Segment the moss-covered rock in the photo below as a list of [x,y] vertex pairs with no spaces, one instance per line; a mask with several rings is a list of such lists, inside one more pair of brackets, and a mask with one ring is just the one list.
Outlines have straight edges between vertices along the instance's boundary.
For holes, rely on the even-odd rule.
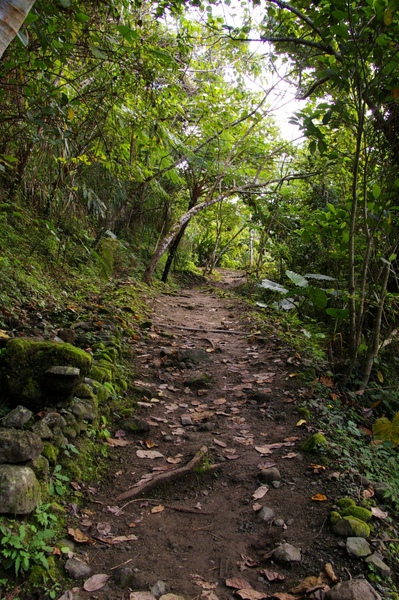
[[342,518],[339,512],[335,511],[332,511],[330,515],[330,521],[332,525],[334,525]]
[[44,447],[42,453],[42,454],[48,461],[51,465],[55,465],[57,462],[58,455],[59,453],[59,449],[54,446],[53,444],[46,442],[44,442]]
[[345,497],[337,500],[335,503],[340,509],[345,509],[349,508],[354,507],[356,506],[356,502],[352,499],[347,497]]
[[345,537],[359,537],[368,538],[370,535],[370,527],[364,522],[354,517],[350,516],[344,516],[337,521],[333,526],[333,531],[338,535]]
[[309,438],[301,445],[301,450],[305,452],[311,453],[315,453],[321,450],[325,450],[328,446],[328,442],[324,435],[320,433],[315,433]]
[[372,517],[372,515],[371,511],[370,511],[365,508],[357,506],[351,506],[347,508],[342,512],[342,516],[352,516],[366,523],[370,521]]
[[46,392],[43,388],[45,372],[51,367],[63,365],[79,368],[80,376],[86,376],[90,370],[92,359],[89,354],[67,343],[41,342],[17,338],[8,341],[2,357],[2,367],[10,394],[15,397],[27,407],[35,409],[42,408]]
[[92,368],[90,372],[90,377],[96,381],[100,383],[111,382],[113,378],[113,375],[111,369],[96,364]]
[[30,467],[35,474],[37,478],[41,480],[45,480],[49,473],[49,461],[41,454],[37,459],[27,462],[26,466]]
[[80,383],[74,393],[77,398],[80,398],[93,399],[95,395],[92,389],[88,384],[84,383]]
[[8,513],[16,515],[21,515],[28,514],[34,510],[40,501],[40,487],[34,472],[30,468],[26,466],[4,464],[0,466],[0,513]]

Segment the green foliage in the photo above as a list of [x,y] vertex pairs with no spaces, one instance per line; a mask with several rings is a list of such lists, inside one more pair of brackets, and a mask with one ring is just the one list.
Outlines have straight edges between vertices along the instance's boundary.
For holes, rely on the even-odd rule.
[[56,494],[60,496],[64,495],[68,489],[66,484],[70,481],[68,476],[62,472],[62,467],[60,464],[56,464],[52,473],[50,476],[49,481],[48,488],[49,486],[49,492],[51,495]]
[[374,439],[383,442],[386,446],[387,444],[393,447],[399,446],[399,413],[396,413],[391,422],[387,417],[382,417],[376,420],[373,425],[372,428]]
[[57,525],[57,520],[55,516],[47,511],[50,505],[39,505],[35,512],[32,522],[20,524],[16,521],[9,520],[4,517],[0,517],[0,525],[1,543],[0,554],[5,569],[13,569],[16,575],[30,570],[33,565],[39,565],[48,571],[50,567],[48,555],[52,553],[53,548],[47,544],[55,535],[55,531],[48,527]]

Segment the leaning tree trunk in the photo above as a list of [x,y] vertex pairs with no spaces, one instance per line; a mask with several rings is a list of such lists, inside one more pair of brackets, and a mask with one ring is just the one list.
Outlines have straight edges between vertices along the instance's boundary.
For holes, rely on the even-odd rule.
[[33,5],[35,0],[0,0],[0,59],[8,46],[15,36],[22,25],[29,11]]
[[181,228],[178,234],[173,242],[170,247],[168,256],[161,279],[162,283],[166,283],[168,278],[169,272],[181,241],[184,235],[186,229],[189,223],[190,222],[186,222]]

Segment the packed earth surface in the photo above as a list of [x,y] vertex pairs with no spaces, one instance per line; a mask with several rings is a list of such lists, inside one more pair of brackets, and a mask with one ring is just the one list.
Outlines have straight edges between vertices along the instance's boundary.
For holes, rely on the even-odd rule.
[[[135,344],[135,385],[140,394],[133,419],[121,418],[107,442],[110,468],[100,483],[82,487],[84,504],[69,506],[68,527],[73,538],[70,571],[76,579],[61,599],[142,600],[170,593],[189,599],[268,598],[305,598],[312,587],[296,588],[306,577],[313,576],[314,598],[322,598],[327,586],[368,573],[363,561],[349,557],[344,540],[332,532],[329,520],[331,508],[339,497],[361,493],[362,486],[351,473],[337,472],[326,457],[303,452],[300,445],[316,431],[297,410],[308,390],[300,373],[310,366],[274,335],[262,335],[253,328],[247,305],[222,292],[243,282],[241,274],[229,274],[214,288],[205,286],[164,293],[152,300],[153,313],[145,336]],[[82,582],[95,574],[93,582],[94,591],[84,591]],[[324,584],[315,581],[322,571]],[[187,471],[179,475],[178,470],[188,465]]]

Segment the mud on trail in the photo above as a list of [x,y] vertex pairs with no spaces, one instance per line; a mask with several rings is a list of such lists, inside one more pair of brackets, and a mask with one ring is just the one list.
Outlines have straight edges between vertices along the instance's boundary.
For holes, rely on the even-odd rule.
[[[189,289],[175,295],[161,295],[154,301],[152,323],[146,340],[136,343],[136,384],[143,394],[138,406],[139,427],[143,426],[143,433],[129,433],[124,420],[109,442],[122,445],[110,449],[111,467],[106,477],[92,496],[92,502],[79,510],[69,525],[88,534],[96,543],[78,547],[94,573],[109,574],[107,585],[95,593],[76,589],[69,597],[126,600],[133,591],[147,591],[158,581],[165,582],[167,591],[188,598],[229,599],[235,590],[225,585],[226,579],[245,578],[240,587],[251,587],[261,593],[253,599],[289,591],[307,576],[317,576],[327,562],[331,563],[336,575],[345,580],[360,573],[361,565],[348,557],[338,538],[330,533],[328,518],[334,499],[345,495],[345,484],[330,478],[331,470],[315,471],[310,465],[314,459],[300,451],[301,442],[310,435],[309,428],[298,425],[297,400],[301,393],[295,376],[298,360],[295,354],[273,337],[263,338],[252,334],[246,306],[205,289]],[[203,447],[207,449],[205,457],[186,475],[152,489],[138,498],[133,496],[135,487],[183,466]],[[285,541],[301,551],[300,561],[278,562],[270,552]],[[259,476],[261,469],[272,469],[274,481],[261,482]],[[271,520],[262,520],[263,506],[275,512]],[[229,288],[240,282],[237,276],[220,284]],[[326,494],[328,501],[320,502],[311,499],[318,493]],[[111,543],[119,536],[128,536],[117,543]],[[215,470],[206,468],[218,464]]]

